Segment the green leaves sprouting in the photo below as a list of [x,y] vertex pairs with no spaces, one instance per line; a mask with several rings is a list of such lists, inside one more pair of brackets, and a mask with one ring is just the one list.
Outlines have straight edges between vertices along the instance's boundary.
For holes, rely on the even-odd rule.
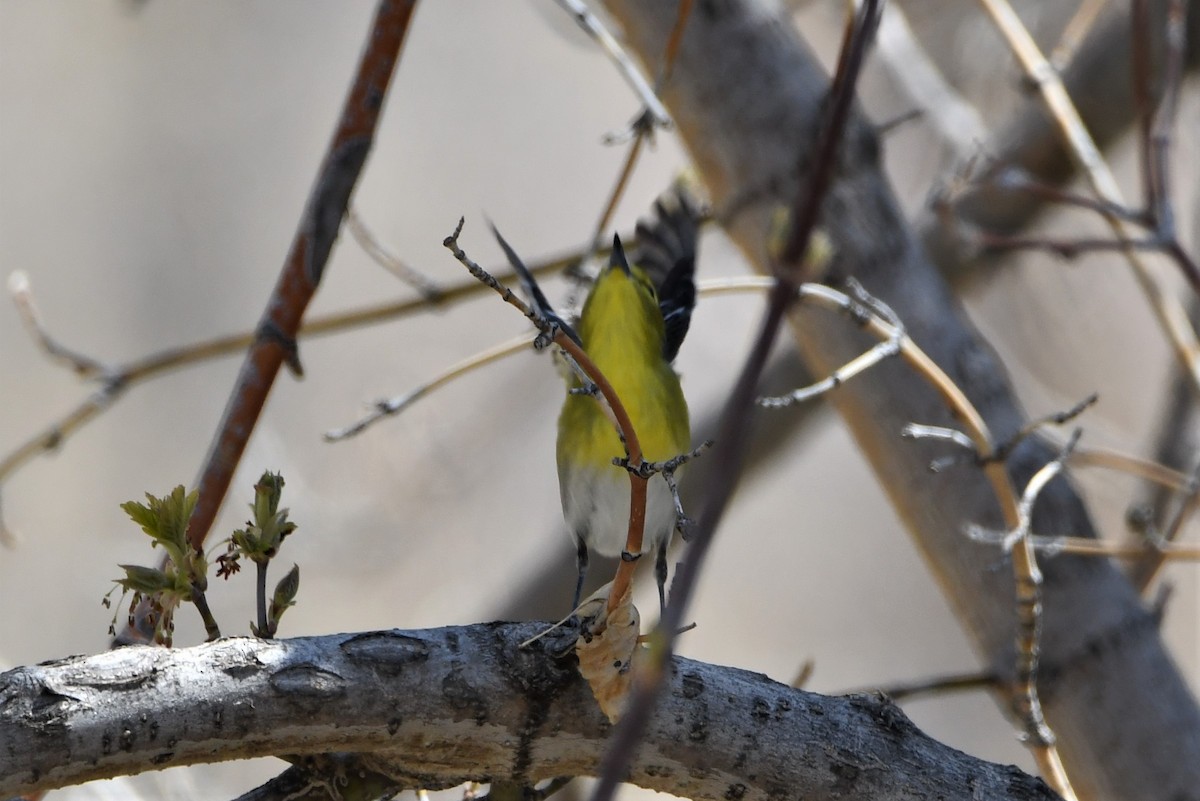
[[[198,493],[179,486],[163,497],[146,494],[146,503],[131,501],[120,506],[151,539],[153,547],[162,547],[165,555],[160,566],[120,565],[126,575],[113,581],[125,594],[132,593],[128,625],[146,632],[156,643],[170,646],[174,637],[174,611],[184,603],[194,604],[203,619],[209,641],[221,637],[220,630],[210,611],[205,594],[208,587],[208,559],[202,550],[193,546],[187,539],[188,526],[198,500]],[[250,623],[255,636],[274,637],[284,611],[294,604],[299,586],[299,568],[295,565],[278,583],[268,605],[266,594],[266,576],[269,563],[278,553],[284,539],[296,529],[296,524],[288,519],[288,508],[279,508],[284,480],[282,476],[268,471],[256,483],[254,501],[251,505],[253,517],[225,541],[226,551],[217,558],[217,576],[227,579],[239,571],[242,558],[255,562],[257,577],[257,623]],[[115,634],[115,616],[109,632]],[[107,595],[103,601],[107,607],[111,603]]]
[[[119,565],[126,575],[113,581],[127,594],[132,593],[129,617],[130,627],[136,625],[135,614],[140,607],[145,612],[144,627],[151,631],[153,642],[169,646],[173,643],[174,612],[182,603],[195,603],[200,610],[210,639],[220,637],[219,629],[209,613],[203,596],[207,586],[207,559],[202,551],[192,547],[187,539],[187,528],[198,499],[198,492],[186,493],[184,486],[177,486],[171,493],[160,498],[147,493],[145,504],[132,500],[120,506],[151,539],[153,547],[162,547],[166,555],[159,569],[137,565]],[[115,635],[115,616],[109,632]],[[110,604],[106,595],[105,604]]]

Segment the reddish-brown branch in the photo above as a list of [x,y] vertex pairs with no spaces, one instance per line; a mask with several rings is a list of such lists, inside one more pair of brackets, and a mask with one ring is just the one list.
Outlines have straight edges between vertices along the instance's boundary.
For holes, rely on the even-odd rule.
[[234,390],[205,463],[199,485],[199,500],[189,528],[189,539],[195,547],[201,548],[229,487],[232,477],[282,363],[298,368],[294,342],[303,315],[318,286],[352,194],[370,149],[388,88],[417,0],[380,0],[354,81],[343,107],[338,126],[321,165],[284,266],[258,326],[257,335],[246,356]]
[[[629,522],[625,552],[634,555],[642,553],[646,509],[648,477],[642,474],[643,460],[640,444],[631,420],[614,388],[584,350],[559,329],[555,335],[554,342],[566,352],[595,386],[610,408],[619,434],[624,442],[627,455],[627,467],[631,484],[631,500]],[[610,591],[607,605],[610,611],[616,607],[632,581],[637,562],[623,559],[619,565]]]

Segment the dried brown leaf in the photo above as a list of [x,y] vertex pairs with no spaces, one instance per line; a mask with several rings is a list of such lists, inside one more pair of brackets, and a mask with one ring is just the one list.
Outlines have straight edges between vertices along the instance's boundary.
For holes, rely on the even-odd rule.
[[580,606],[579,614],[584,623],[575,647],[578,658],[580,674],[586,679],[600,707],[613,724],[619,719],[631,690],[634,675],[643,653],[638,643],[640,632],[640,615],[631,600],[631,591],[628,586],[617,606],[608,612],[607,603],[611,583],[598,591]]

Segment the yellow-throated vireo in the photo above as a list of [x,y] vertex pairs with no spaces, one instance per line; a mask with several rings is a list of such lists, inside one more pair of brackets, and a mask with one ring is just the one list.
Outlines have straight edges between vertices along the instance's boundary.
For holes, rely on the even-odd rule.
[[[690,430],[687,404],[672,363],[688,329],[696,295],[694,280],[698,217],[682,192],[671,203],[656,202],[657,220],[637,225],[639,245],[631,266],[619,238],[615,236],[610,260],[592,285],[575,328],[557,316],[516,254],[496,235],[539,312],[579,344],[613,386],[633,425],[646,462],[667,461],[690,450]],[[578,576],[572,608],[579,604],[590,551],[629,559],[641,556],[625,554],[630,512],[630,481],[625,469],[612,463],[626,452],[602,398],[585,388],[583,379],[572,371],[558,426],[557,459],[563,513],[577,549]],[[665,479],[659,473],[649,478],[642,554],[656,550],[655,572],[661,606],[665,604],[666,554],[677,519],[674,501]]]

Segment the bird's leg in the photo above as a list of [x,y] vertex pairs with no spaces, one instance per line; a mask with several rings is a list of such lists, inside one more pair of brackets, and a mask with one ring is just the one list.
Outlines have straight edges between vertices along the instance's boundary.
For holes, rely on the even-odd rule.
[[583,586],[589,559],[589,553],[587,545],[583,539],[579,538],[577,541],[577,563],[578,575],[571,610],[577,609],[580,603]]
[[665,586],[668,574],[667,553],[669,538],[666,538],[660,546],[657,553],[655,567],[655,574],[660,602],[660,616],[665,610]]

